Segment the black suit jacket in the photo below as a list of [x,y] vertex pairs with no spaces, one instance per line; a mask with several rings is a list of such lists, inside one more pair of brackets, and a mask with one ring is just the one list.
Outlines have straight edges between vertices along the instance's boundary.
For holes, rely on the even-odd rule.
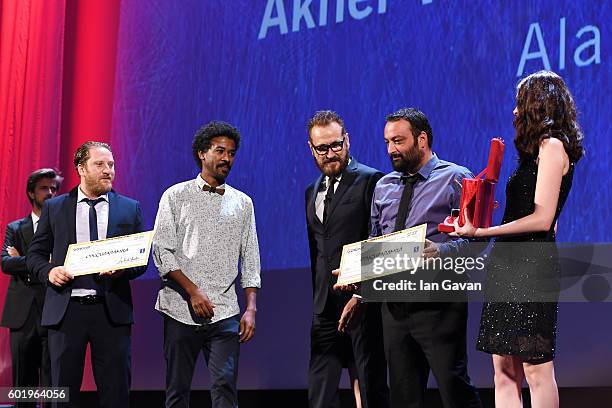
[[[48,274],[53,267],[63,265],[69,244],[76,243],[76,221],[77,187],[67,194],[45,201],[39,223],[26,258],[28,270],[47,285],[42,316],[42,325],[49,326],[59,324],[65,314],[71,294],[71,284],[58,288],[48,282]],[[102,281],[106,305],[111,321],[115,324],[133,324],[132,300],[129,280],[137,277],[146,271],[146,267],[126,269],[121,277],[116,278],[104,277]],[[108,193],[109,207],[107,238],[142,232],[142,221],[139,202],[111,191]],[[50,253],[52,261],[48,262]]]
[[327,213],[327,218],[324,225],[317,217],[315,211],[315,202],[316,196],[324,179],[322,174],[307,189],[305,195],[307,224],[312,275],[314,306],[314,313],[321,314],[326,309],[339,311],[351,295],[335,293],[332,289],[336,279],[331,275],[331,271],[339,267],[343,245],[366,239],[370,232],[370,213],[372,196],[376,183],[384,175],[379,171],[359,163],[353,158],[343,173]]
[[[2,249],[2,271],[12,276],[7,290],[1,324],[4,327],[15,329],[22,327],[28,316],[34,299],[42,306],[44,294],[44,286],[39,283],[28,272],[26,265],[26,256],[34,233],[31,215],[13,222],[7,225],[5,238]],[[7,249],[10,245],[19,252],[20,256],[16,257],[9,256]]]

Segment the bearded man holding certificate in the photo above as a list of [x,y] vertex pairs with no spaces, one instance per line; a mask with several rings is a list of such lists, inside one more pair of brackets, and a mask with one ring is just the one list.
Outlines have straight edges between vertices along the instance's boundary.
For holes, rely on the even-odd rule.
[[26,260],[29,271],[41,281],[47,283],[41,325],[48,327],[48,339],[51,367],[52,387],[69,387],[69,401],[65,406],[79,406],[79,392],[82,381],[87,343],[91,345],[92,366],[100,401],[102,407],[128,407],[131,378],[130,359],[130,335],[133,318],[130,281],[145,272],[146,266],[82,275],[75,277],[63,265],[70,245],[78,243],[128,235],[142,232],[142,222],[139,202],[118,194],[111,189],[115,175],[113,154],[109,145],[99,142],[86,142],[77,149],[74,158],[74,164],[80,177],[80,184],[69,193],[46,201],[43,208],[37,231],[31,244]]
[[[466,250],[467,241],[452,241],[438,232],[438,225],[451,210],[459,206],[460,192],[455,189],[463,178],[473,176],[468,169],[438,158],[432,150],[433,134],[427,117],[419,110],[412,108],[404,108],[386,117],[384,138],[394,171],[379,180],[373,193],[371,217],[371,237],[381,236],[423,224],[427,224],[424,258],[446,257],[461,250]],[[424,397],[430,370],[435,377],[441,394],[442,405],[446,408],[457,407],[478,408],[482,406],[477,392],[468,375],[466,343],[467,303],[457,301],[431,302],[412,302],[408,296],[403,302],[387,301],[382,305],[382,318],[385,350],[389,371],[391,408],[425,407]]]

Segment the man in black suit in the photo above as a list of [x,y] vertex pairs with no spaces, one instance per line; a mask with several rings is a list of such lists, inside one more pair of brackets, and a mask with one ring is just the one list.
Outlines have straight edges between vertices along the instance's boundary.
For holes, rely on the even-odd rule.
[[21,219],[8,224],[2,250],[2,271],[11,277],[5,301],[1,326],[11,329],[9,337],[12,361],[13,387],[23,387],[50,386],[50,371],[46,329],[41,326],[41,313],[44,296],[44,286],[29,273],[26,266],[26,256],[33,236],[36,231],[44,201],[55,196],[63,179],[54,169],[44,168],[35,171],[28,176],[26,193],[32,208],[31,213]]
[[369,223],[372,194],[377,181],[382,177],[382,173],[359,163],[349,155],[349,136],[340,117],[333,111],[320,111],[308,122],[309,145],[316,164],[322,173],[306,190],[306,210],[314,299],[309,376],[309,401],[312,408],[339,407],[338,388],[342,368],[353,359],[358,378],[361,403],[362,408],[388,407],[388,395],[386,366],[381,335],[382,331],[379,304],[360,304],[359,298],[332,291],[333,282],[331,271],[339,267],[343,245],[366,239],[370,230]]
[[74,164],[80,177],[80,184],[69,193],[47,201],[43,207],[38,229],[31,244],[26,260],[29,271],[47,285],[42,315],[42,326],[48,326],[48,338],[53,387],[69,387],[70,406],[79,407],[79,392],[82,380],[87,343],[91,345],[92,367],[102,407],[128,407],[131,378],[130,350],[130,335],[133,318],[131,293],[129,281],[144,273],[145,267],[134,268],[104,272],[96,276],[88,275],[73,277],[63,266],[69,244],[121,236],[141,232],[142,226],[139,202],[118,194],[111,189],[115,174],[113,156],[109,145],[99,142],[86,142],[76,150]]

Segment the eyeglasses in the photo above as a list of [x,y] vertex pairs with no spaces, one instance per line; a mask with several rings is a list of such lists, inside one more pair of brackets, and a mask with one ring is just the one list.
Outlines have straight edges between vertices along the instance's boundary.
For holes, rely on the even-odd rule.
[[313,149],[317,154],[322,155],[326,155],[330,149],[334,152],[340,152],[343,148],[343,147],[345,139],[344,136],[342,139],[333,143],[329,144],[322,144],[317,146],[313,145],[312,146]]

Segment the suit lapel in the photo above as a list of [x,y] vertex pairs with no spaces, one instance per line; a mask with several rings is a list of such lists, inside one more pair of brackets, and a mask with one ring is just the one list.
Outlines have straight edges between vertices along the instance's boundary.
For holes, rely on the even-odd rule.
[[308,206],[308,214],[309,220],[312,224],[317,223],[321,224],[321,222],[316,215],[316,210],[315,206],[316,198],[322,183],[325,177],[321,174],[318,178],[314,185],[313,190],[309,199]]
[[111,190],[108,194],[109,205],[109,209],[107,229],[107,238],[114,237],[116,235],[117,219],[116,214],[117,216],[117,203],[116,196],[115,192]]
[[349,165],[345,170],[343,174],[327,212],[327,221],[328,223],[332,216],[335,209],[345,193],[353,183],[357,175],[355,171],[357,168],[357,161],[354,158]]
[[34,234],[33,228],[33,224],[32,219],[30,214],[28,216],[21,220],[20,226],[20,230],[22,235],[25,247],[23,250],[26,251],[28,249]]
[[69,244],[76,243],[76,212],[77,200],[78,186],[73,189],[62,203],[62,209],[60,213],[66,215],[65,221],[65,225],[67,225],[69,236]]

